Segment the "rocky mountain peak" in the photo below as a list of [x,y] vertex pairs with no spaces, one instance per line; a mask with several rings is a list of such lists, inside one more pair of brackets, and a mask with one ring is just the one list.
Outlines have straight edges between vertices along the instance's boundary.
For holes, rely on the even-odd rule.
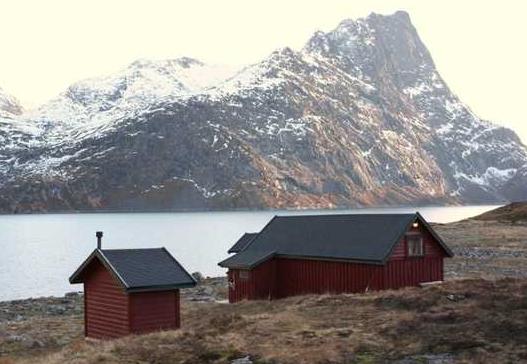
[[322,55],[338,61],[351,73],[372,79],[383,73],[395,74],[404,77],[405,73],[426,70],[435,70],[435,65],[428,51],[419,37],[407,13],[402,10],[392,15],[380,15],[373,13],[365,18],[344,20],[333,30],[326,33],[318,31],[307,43],[303,51]]
[[430,55],[405,11],[390,15],[372,14],[365,18],[343,21],[332,31],[315,33],[300,52],[287,48],[277,50],[261,61],[240,70],[211,66],[191,58],[155,61],[139,60],[115,74],[76,83],[56,99],[42,107],[33,118],[47,121],[41,129],[33,130],[33,123],[0,123],[0,138],[6,141],[0,151],[0,211],[35,211],[79,209],[143,209],[307,208],[365,206],[370,205],[444,203],[486,203],[527,197],[527,151],[514,132],[481,119],[450,90],[437,71]]
[[160,69],[188,68],[196,66],[205,66],[205,64],[199,60],[189,57],[180,57],[180,58],[161,60],[155,60],[143,58],[144,59],[139,59],[131,63],[127,68],[131,70],[155,68]]

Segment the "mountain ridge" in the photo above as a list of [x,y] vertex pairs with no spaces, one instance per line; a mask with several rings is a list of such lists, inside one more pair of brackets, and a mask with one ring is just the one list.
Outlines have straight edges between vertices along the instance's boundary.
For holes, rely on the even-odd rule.
[[[19,136],[19,147],[0,149],[0,170],[8,172],[0,181],[0,211],[43,211],[87,209],[154,209],[309,208],[326,208],[397,204],[454,203],[483,203],[517,199],[526,197],[527,152],[514,132],[478,118],[448,87],[437,71],[432,58],[404,11],[387,16],[375,14],[356,20],[344,20],[332,31],[315,33],[301,50],[279,49],[263,60],[199,87],[188,87],[180,80],[183,69],[207,66],[189,58],[173,78],[170,60],[153,63],[138,61],[127,68],[133,72],[108,77],[110,88],[72,87],[74,92],[61,95],[34,118],[39,130]],[[59,114],[51,112],[57,103],[71,120],[64,123]]]

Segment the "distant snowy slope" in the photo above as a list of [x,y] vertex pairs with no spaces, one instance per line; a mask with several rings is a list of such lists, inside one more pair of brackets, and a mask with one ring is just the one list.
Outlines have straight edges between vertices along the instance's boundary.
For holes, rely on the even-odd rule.
[[362,19],[342,21],[333,31],[315,33],[301,50],[279,49],[261,61],[238,70],[208,65],[190,58],[162,61],[137,61],[116,74],[75,83],[55,99],[35,111],[0,119],[0,172],[0,212],[111,209],[151,209],[314,208],[401,204],[457,203],[484,203],[527,198],[527,150],[513,131],[481,119],[451,91],[437,70],[432,58],[404,11],[387,16],[374,14]]
[[80,81],[72,85],[60,96],[39,108],[32,116],[36,119],[61,123],[67,126],[74,126],[95,121],[112,121],[130,114],[136,114],[160,102],[172,101],[176,98],[193,94],[218,84],[231,76],[236,72],[236,68],[228,66],[207,65],[195,59],[185,57],[176,59],[156,61],[148,60],[137,60],[121,71],[113,75]]
[[18,100],[13,96],[6,93],[0,86],[0,117],[7,117],[16,115],[20,115],[23,111],[22,107]]

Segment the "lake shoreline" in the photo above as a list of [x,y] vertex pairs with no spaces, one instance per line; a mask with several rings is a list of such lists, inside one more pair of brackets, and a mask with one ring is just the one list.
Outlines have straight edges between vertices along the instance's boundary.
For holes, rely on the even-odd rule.
[[[227,276],[219,276],[217,277],[209,277],[201,279],[196,287],[181,289],[181,298],[188,301],[200,301],[204,302],[223,301],[227,298]],[[25,308],[29,307],[32,303],[41,303],[58,304],[63,301],[70,301],[78,297],[83,297],[83,291],[70,291],[61,296],[50,296],[32,297],[17,299],[0,301],[0,322],[9,317],[13,317],[14,312],[8,309],[11,306],[15,307],[19,306]]]
[[330,213],[341,211],[377,209],[397,209],[420,208],[462,207],[475,207],[490,206],[497,207],[504,206],[508,201],[497,202],[493,203],[482,203],[460,204],[449,203],[445,204],[435,204],[431,203],[421,204],[376,205],[360,206],[340,206],[333,208],[298,207],[298,208],[291,207],[277,208],[243,208],[221,209],[182,208],[180,209],[135,209],[131,210],[125,209],[92,209],[62,210],[39,212],[40,211],[30,212],[18,212],[12,213],[0,212],[0,217],[5,216],[45,215],[88,214],[141,214],[152,213],[156,214],[171,213],[220,213],[243,212],[293,212],[326,211]]
[[[515,222],[468,219],[449,223],[431,223],[433,227],[451,248],[454,252],[454,257],[445,260],[445,280],[473,278],[500,279],[509,277],[516,278],[527,278],[527,244],[523,244],[523,240],[527,233],[527,222]],[[197,301],[225,300],[227,287],[226,275],[219,275],[214,277],[207,277],[195,288],[182,290],[182,298]],[[82,290],[73,290],[62,295],[55,295],[31,297],[0,301],[0,321],[2,305],[8,303],[17,304],[24,301],[46,301],[60,300],[68,296],[82,295]]]
[[200,272],[205,276],[214,277],[224,275],[226,270],[216,264],[228,257],[227,251],[244,233],[260,231],[274,216],[330,214],[413,213],[417,210],[429,221],[444,223],[464,219],[495,208],[495,206],[478,206],[446,207],[413,207],[373,208],[349,210],[293,210],[199,212],[187,213],[101,213],[18,215],[0,216],[0,239],[3,243],[3,253],[0,257],[0,301],[34,297],[61,296],[68,292],[80,289],[68,284],[68,278],[96,246],[95,231],[104,231],[103,249],[165,248],[190,272]]

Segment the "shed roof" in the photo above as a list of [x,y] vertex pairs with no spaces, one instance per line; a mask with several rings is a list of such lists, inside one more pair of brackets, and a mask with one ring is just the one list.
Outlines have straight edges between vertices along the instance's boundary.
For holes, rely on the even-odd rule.
[[419,213],[411,214],[344,214],[281,216],[275,216],[258,235],[251,240],[245,247],[233,256],[219,263],[221,267],[236,268],[251,268],[275,255],[284,256],[332,259],[367,262],[373,264],[384,264],[388,258],[394,246],[414,221],[418,220],[428,229],[444,250],[447,256],[453,255],[450,250]]
[[84,273],[90,264],[95,259],[99,259],[112,274],[114,274],[125,290],[129,292],[165,290],[175,289],[195,286],[196,282],[193,278],[169,252],[164,248],[151,248],[149,249],[128,249],[104,250],[96,249],[81,265],[73,274],[69,279],[70,283],[80,283],[84,282]]
[[228,251],[228,253],[237,253],[244,249],[258,234],[259,233],[244,233],[239,239]]

